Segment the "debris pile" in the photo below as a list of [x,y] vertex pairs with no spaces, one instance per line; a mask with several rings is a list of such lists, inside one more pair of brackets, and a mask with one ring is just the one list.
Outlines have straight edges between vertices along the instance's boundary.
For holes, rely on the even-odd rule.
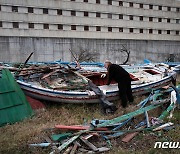
[[[152,91],[147,98],[142,101],[137,105],[138,109],[134,111],[115,118],[110,120],[103,120],[95,119],[90,122],[90,124],[68,126],[59,124],[55,125],[55,131],[49,136],[49,140],[45,140],[48,142],[36,144],[30,144],[29,147],[51,147],[51,154],[58,153],[68,153],[72,154],[79,153],[99,153],[109,151],[112,147],[111,143],[111,139],[117,138],[121,136],[122,137],[121,141],[127,143],[140,132],[153,132],[160,131],[163,129],[167,130],[172,129],[174,124],[171,122],[165,122],[165,118],[169,115],[168,119],[172,117],[174,109],[180,105],[180,96],[179,92],[180,90],[180,86],[175,87],[173,86],[166,89],[160,89]],[[164,109],[163,110],[158,117],[155,117],[149,113],[158,108]],[[137,120],[137,116],[140,118]]]

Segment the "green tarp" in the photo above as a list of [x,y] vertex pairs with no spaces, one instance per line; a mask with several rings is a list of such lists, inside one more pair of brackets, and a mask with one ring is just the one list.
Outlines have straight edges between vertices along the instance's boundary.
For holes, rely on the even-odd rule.
[[3,70],[2,71],[2,76],[0,79],[0,126],[2,126],[8,123],[12,124],[13,123],[20,121],[33,115],[33,111],[32,111],[31,107],[27,101],[25,96],[19,85],[17,84],[9,70],[5,69]]

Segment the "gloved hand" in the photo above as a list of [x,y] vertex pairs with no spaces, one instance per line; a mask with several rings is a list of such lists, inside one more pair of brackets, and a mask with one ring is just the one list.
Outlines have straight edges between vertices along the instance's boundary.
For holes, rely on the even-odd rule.
[[104,72],[102,75],[101,73],[101,78],[105,78],[106,76],[106,74]]

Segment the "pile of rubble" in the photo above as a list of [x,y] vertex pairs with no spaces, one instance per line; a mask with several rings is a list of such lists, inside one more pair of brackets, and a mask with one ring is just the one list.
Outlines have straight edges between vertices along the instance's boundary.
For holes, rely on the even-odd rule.
[[[179,92],[180,90],[180,86],[175,87],[173,86],[166,89],[159,89],[151,92],[149,96],[137,105],[138,109],[134,111],[115,118],[110,120],[103,120],[95,119],[90,122],[90,124],[69,126],[63,125],[55,125],[55,131],[50,135],[46,143],[32,144],[28,145],[31,147],[51,147],[51,154],[58,153],[70,154],[81,153],[97,153],[109,151],[111,148],[111,139],[117,138],[122,136],[122,142],[128,142],[140,132],[153,132],[160,131],[164,129],[168,130],[174,128],[175,126],[171,121],[167,122],[163,121],[169,114],[169,118],[172,118],[174,109],[180,105],[180,96]],[[157,117],[151,116],[149,112],[160,107],[163,109],[162,113]],[[137,116],[141,116],[141,121],[134,120]]]

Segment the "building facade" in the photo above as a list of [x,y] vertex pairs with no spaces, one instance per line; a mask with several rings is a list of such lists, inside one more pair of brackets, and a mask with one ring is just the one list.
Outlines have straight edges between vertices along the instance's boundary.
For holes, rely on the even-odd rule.
[[125,59],[125,55],[121,52],[122,46],[126,47],[130,52],[130,62],[135,63],[139,62],[146,58],[156,62],[160,61],[164,61],[170,58],[176,61],[180,61],[180,1],[176,0],[125,0],[121,1],[117,0],[0,0],[0,61],[13,62],[23,62],[30,53],[31,52],[35,52],[31,60],[34,61],[51,61],[55,60],[72,61],[73,58],[69,50],[76,52],[80,50],[88,51],[95,54],[94,60],[103,62],[105,59],[109,59],[114,62],[121,63]]

